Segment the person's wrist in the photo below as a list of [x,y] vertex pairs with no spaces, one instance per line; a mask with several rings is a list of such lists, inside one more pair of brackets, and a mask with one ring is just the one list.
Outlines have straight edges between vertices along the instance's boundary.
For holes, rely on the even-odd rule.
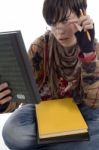
[[94,38],[95,34],[94,27],[93,29],[89,29],[88,31],[90,35],[90,41],[87,35],[87,32],[83,31],[85,30],[79,31],[78,30],[75,34],[78,44],[82,53],[84,53],[86,55],[92,52],[94,52]]
[[84,57],[87,57],[93,54],[93,51],[92,51],[88,53],[83,52]]
[[96,58],[96,52],[94,51],[95,52],[85,53],[81,53],[79,54],[79,58],[81,61],[81,62],[85,63],[89,63],[95,60]]

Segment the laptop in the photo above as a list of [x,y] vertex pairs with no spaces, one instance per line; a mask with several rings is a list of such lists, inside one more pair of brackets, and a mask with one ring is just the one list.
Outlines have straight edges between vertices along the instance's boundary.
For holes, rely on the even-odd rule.
[[7,82],[9,86],[9,87],[12,91],[12,101],[19,102],[28,103],[32,103],[36,104],[40,102],[41,99],[40,98],[39,91],[38,93],[37,87],[33,74],[31,65],[29,61],[27,53],[23,39],[21,31],[10,31],[6,32],[0,32],[0,83]]

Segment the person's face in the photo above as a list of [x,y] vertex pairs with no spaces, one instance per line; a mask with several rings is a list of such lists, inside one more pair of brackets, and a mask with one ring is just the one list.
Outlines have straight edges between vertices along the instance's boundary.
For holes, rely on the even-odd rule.
[[58,42],[64,47],[70,47],[74,45],[75,44],[76,44],[75,30],[75,26],[73,22],[70,20],[77,20],[78,18],[75,13],[69,12],[68,12],[67,16],[69,16],[68,19],[61,22],[56,23],[56,24],[51,26],[51,31],[52,33],[55,37]]

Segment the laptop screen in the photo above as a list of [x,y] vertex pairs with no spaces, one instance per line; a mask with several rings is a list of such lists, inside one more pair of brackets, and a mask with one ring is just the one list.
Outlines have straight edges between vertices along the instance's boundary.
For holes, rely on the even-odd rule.
[[39,103],[41,99],[40,96],[35,80],[33,76],[31,64],[30,64],[26,50],[22,36],[21,31],[10,31],[8,32],[1,32],[0,35],[0,83],[7,82],[9,86],[9,87],[12,91],[12,95],[13,99],[12,101],[19,101],[25,103],[35,103],[33,104]]

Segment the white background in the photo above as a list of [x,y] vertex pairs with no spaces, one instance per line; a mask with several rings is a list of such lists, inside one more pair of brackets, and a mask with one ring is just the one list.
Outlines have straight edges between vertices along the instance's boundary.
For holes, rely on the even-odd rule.
[[[4,31],[13,30],[21,30],[24,38],[25,44],[28,51],[28,49],[32,41],[40,35],[44,33],[46,30],[47,25],[46,24],[42,16],[42,9],[43,1],[45,0],[0,0],[0,32]],[[95,23],[96,31],[96,36],[99,40],[99,20],[98,22],[99,15],[98,17],[99,11],[98,0],[88,0],[88,13],[93,19]]]
[[[42,8],[43,0],[0,0],[0,32],[7,31],[17,30],[21,30],[22,32],[25,43],[27,49],[28,51],[29,46],[33,40],[45,32],[47,26],[42,16]],[[96,38],[99,39],[99,20],[98,22],[99,15],[98,17],[99,11],[98,0],[88,0],[88,9],[87,13],[92,17],[95,23],[96,33]],[[4,145],[1,134],[1,130],[5,120],[7,116],[3,117],[3,116],[4,115],[0,116],[0,150],[7,150],[7,149]]]

